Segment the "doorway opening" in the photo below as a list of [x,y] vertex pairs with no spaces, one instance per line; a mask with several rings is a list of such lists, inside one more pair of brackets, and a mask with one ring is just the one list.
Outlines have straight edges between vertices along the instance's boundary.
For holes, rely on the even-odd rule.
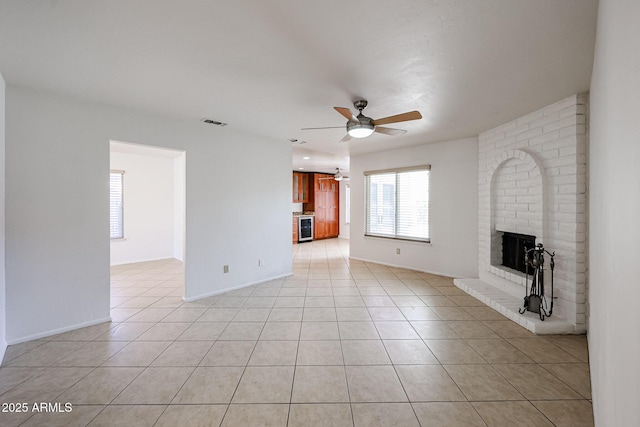
[[110,221],[111,317],[114,322],[120,322],[139,314],[148,307],[167,308],[179,306],[185,293],[184,284],[185,238],[185,211],[186,155],[184,151],[110,140]]

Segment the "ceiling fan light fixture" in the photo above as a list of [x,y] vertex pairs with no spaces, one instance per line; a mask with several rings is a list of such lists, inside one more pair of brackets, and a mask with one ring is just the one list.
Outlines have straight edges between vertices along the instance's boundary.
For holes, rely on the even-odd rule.
[[370,136],[374,132],[375,126],[370,123],[361,123],[347,122],[347,132],[351,137],[358,138],[364,138]]
[[[416,110],[378,119],[373,119],[364,115],[362,112],[367,106],[368,102],[365,100],[357,100],[352,104],[359,112],[357,116],[348,108],[342,107],[333,107],[338,113],[348,120],[346,126],[347,134],[339,142],[347,142],[354,138],[365,138],[369,136],[374,132],[394,136],[401,135],[407,132],[406,130],[383,127],[379,125],[417,120],[422,118],[420,112]],[[304,128],[301,130],[327,129],[336,128],[334,127],[322,127],[318,128]]]

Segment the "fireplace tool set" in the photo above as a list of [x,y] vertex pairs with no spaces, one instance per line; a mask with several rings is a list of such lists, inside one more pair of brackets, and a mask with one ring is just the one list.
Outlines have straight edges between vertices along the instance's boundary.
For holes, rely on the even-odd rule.
[[[554,268],[555,264],[554,262],[555,252],[552,253],[544,249],[543,243],[539,243],[534,247],[529,249],[525,249],[526,279],[526,284],[529,284],[529,267],[533,268],[532,278],[529,293],[524,298],[524,306],[518,310],[523,315],[525,311],[530,311],[539,314],[541,321],[552,315],[553,308]],[[545,298],[544,277],[544,256],[546,252],[550,257],[551,281],[551,302],[549,307]]]

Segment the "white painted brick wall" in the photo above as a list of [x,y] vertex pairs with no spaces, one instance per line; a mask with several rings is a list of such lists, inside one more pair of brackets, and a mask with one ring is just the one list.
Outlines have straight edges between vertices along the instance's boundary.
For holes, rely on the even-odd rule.
[[587,285],[586,280],[587,250],[587,149],[586,120],[588,109],[588,94],[577,94],[488,131],[479,135],[479,275],[482,280],[513,294],[521,292],[524,297],[524,279],[517,273],[501,267],[501,231],[535,235],[537,242],[543,242],[547,249],[556,252],[554,316],[559,316],[573,324],[576,332],[584,332],[586,328],[586,303]]

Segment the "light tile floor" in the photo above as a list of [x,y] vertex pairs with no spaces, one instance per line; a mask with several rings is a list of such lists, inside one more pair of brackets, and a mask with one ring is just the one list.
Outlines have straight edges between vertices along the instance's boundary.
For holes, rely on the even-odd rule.
[[[112,269],[112,322],[8,347],[0,372],[0,425],[49,426],[89,425],[94,426],[205,426],[390,426],[588,426],[593,424],[587,346],[585,336],[536,336],[455,288],[448,278],[348,259],[348,242],[337,239],[294,245],[293,276],[190,303],[182,302],[182,264],[174,260],[118,266]],[[72,412],[33,412],[33,403],[72,403]],[[16,412],[9,404],[28,403],[27,412]]]

